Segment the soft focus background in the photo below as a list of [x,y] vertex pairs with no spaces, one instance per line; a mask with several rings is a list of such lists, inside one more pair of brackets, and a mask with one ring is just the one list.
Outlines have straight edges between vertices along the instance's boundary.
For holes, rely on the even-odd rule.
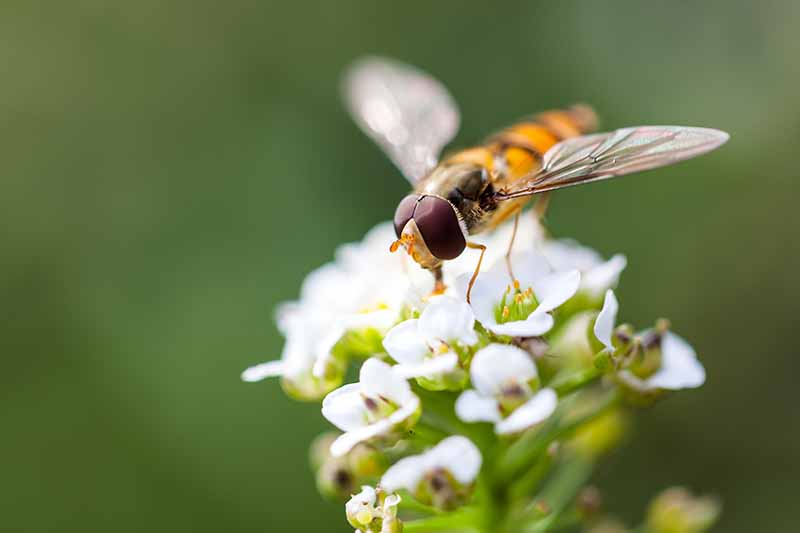
[[185,532],[348,531],[341,506],[321,502],[307,467],[306,444],[326,426],[315,405],[291,402],[274,381],[250,386],[237,380],[242,367],[280,354],[281,340],[271,320],[275,303],[295,297],[304,274],[331,258],[336,244],[358,239],[374,224],[389,217],[408,186],[388,161],[350,122],[338,100],[338,75],[345,64],[365,52],[394,56],[432,71],[450,87],[464,114],[458,145],[473,142],[521,115],[582,100],[596,106],[607,129],[642,123],[672,123],[719,127],[733,134],[729,145],[709,156],[673,168],[555,194],[548,222],[557,236],[572,236],[608,254],[619,251],[630,257],[619,291],[625,318],[646,324],[663,315],[698,348],[709,373],[705,388],[673,396],[638,416],[636,435],[598,473],[610,509],[637,523],[650,495],[676,482],[723,497],[726,511],[718,532],[796,531],[800,451],[797,403],[800,282],[798,137],[800,133],[799,2],[753,2],[475,3],[474,9],[461,3],[225,2],[87,0],[76,2],[4,2],[0,10],[0,180],[0,298],[3,357],[0,456],[0,530],[42,532]]

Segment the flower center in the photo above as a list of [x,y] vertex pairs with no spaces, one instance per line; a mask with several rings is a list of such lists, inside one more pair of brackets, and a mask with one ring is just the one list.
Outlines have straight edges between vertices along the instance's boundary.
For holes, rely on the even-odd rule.
[[367,412],[366,416],[368,423],[373,423],[389,416],[399,408],[396,404],[382,396],[375,397],[362,395],[364,403],[367,409]]
[[519,282],[515,280],[513,287],[510,284],[506,289],[499,303],[495,306],[494,311],[495,319],[498,324],[516,321],[525,320],[538,307],[539,303],[531,286],[522,291],[520,288]]
[[507,416],[529,399],[532,394],[532,389],[527,383],[515,381],[510,381],[503,385],[497,398],[502,416]]

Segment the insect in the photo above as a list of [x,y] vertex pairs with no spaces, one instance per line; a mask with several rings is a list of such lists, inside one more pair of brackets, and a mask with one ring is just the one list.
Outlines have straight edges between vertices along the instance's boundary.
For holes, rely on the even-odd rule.
[[480,268],[486,246],[469,241],[470,236],[492,229],[513,216],[514,228],[506,257],[509,274],[514,278],[510,257],[519,213],[532,199],[536,199],[533,212],[540,218],[545,212],[550,191],[664,166],[711,151],[727,141],[728,133],[714,129],[677,126],[636,126],[603,133],[591,133],[596,127],[596,116],[589,106],[577,105],[563,111],[550,111],[524,119],[489,137],[480,145],[455,152],[439,161],[440,152],[457,133],[460,120],[457,106],[445,87],[435,79],[414,67],[384,58],[366,58],[356,62],[346,71],[343,88],[346,105],[359,127],[380,146],[414,187],[413,192],[401,200],[393,217],[397,240],[390,245],[393,252],[403,247],[416,263],[433,273],[436,281],[434,292],[443,292],[442,264],[455,258],[468,248],[481,251],[467,291],[467,300]]

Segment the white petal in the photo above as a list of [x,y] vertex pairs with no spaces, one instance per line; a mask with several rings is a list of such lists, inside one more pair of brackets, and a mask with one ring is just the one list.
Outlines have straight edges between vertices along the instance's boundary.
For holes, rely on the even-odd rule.
[[440,375],[454,370],[458,364],[458,355],[452,352],[448,352],[443,354],[437,355],[418,363],[412,363],[408,364],[402,363],[392,367],[397,374],[406,379],[421,377],[429,377],[434,378]]
[[410,398],[395,411],[391,413],[387,419],[390,425],[390,428],[403,423],[410,417],[417,412],[420,406],[420,401],[418,397],[412,393],[411,394]]
[[374,488],[364,485],[359,493],[352,496],[350,500],[346,504],[346,514],[349,516],[354,516],[365,506],[374,507],[376,500],[376,492]]
[[422,362],[425,356],[430,353],[430,348],[419,332],[417,319],[410,319],[398,324],[388,331],[383,341],[383,345],[387,352],[396,362],[406,364],[412,364]]
[[384,474],[381,479],[380,484],[382,488],[389,492],[393,492],[402,488],[407,490],[413,494],[422,478],[426,472],[426,463],[425,458],[421,455],[416,455],[401,459],[389,468]]
[[493,397],[483,396],[473,389],[469,389],[461,393],[455,403],[455,411],[458,418],[465,422],[496,422],[501,420],[498,403]]
[[485,324],[486,328],[499,335],[503,335],[525,337],[532,337],[542,335],[550,330],[554,326],[554,321],[551,315],[537,308],[534,312],[529,315],[527,319],[523,320],[507,322],[500,324]]
[[554,411],[557,405],[557,395],[553,389],[546,388],[541,390],[523,405],[518,408],[509,416],[495,425],[495,430],[497,434],[506,434],[517,433],[543,421],[549,417]]
[[354,447],[361,442],[369,440],[375,437],[386,433],[391,430],[392,425],[389,419],[383,419],[372,424],[350,431],[348,431],[339,436],[331,445],[330,450],[332,456],[336,457],[340,457],[348,453]]
[[246,382],[256,382],[269,377],[276,377],[282,375],[284,365],[282,360],[276,360],[263,363],[247,368],[241,375],[241,379]]
[[599,295],[604,291],[617,285],[620,276],[627,264],[627,260],[624,255],[618,254],[612,257],[608,260],[592,268],[582,276],[581,284],[581,288],[593,295]]
[[[553,270],[546,257],[540,252],[532,250],[524,253],[512,255],[512,267],[515,274],[522,287],[534,286],[537,281],[552,274]],[[504,261],[498,261],[496,267],[501,268],[503,272],[507,274],[507,266]]]
[[360,372],[360,382],[361,390],[366,396],[376,398],[382,396],[396,404],[401,405],[407,402],[409,398],[414,396],[407,381],[392,370],[390,365],[376,358],[369,358],[362,366]]
[[543,251],[554,270],[564,270],[576,268],[582,272],[586,272],[599,265],[602,261],[602,257],[598,252],[575,241],[570,239],[563,239],[559,240],[549,240],[544,243],[543,247]]
[[612,289],[608,289],[605,294],[603,306],[596,319],[593,329],[595,337],[603,344],[608,351],[613,351],[612,334],[615,323],[618,310],[618,302]]
[[[510,283],[508,275],[497,272],[482,272],[478,276],[470,294],[471,307],[477,320],[487,327],[491,324],[496,323],[495,316],[495,308],[501,300],[503,295]],[[471,278],[471,274],[465,274],[456,281],[461,296],[465,298],[469,279]]]
[[580,285],[580,273],[577,269],[572,271],[558,272],[541,278],[533,282],[532,286],[536,297],[539,302],[538,310],[545,311],[549,311],[554,309],[561,305],[575,295]]
[[363,400],[360,384],[354,383],[342,386],[326,395],[322,404],[322,414],[329,421],[343,431],[350,431],[362,427],[367,424],[366,420],[367,410]]
[[694,350],[685,340],[673,333],[668,332],[663,335],[661,344],[662,360],[661,368],[645,382],[648,387],[675,390],[700,387],[705,381],[705,369],[698,359]]
[[[391,508],[397,507],[400,503],[402,501],[401,497],[397,494],[391,494],[386,497],[383,507],[384,515],[385,517],[390,511],[391,513]],[[384,527],[386,527],[386,523],[384,521]]]
[[498,344],[490,344],[476,353],[471,364],[470,375],[473,386],[484,396],[495,396],[500,393],[503,386],[512,383],[521,383],[529,381],[537,376],[536,367],[529,354],[523,350],[514,346]]
[[427,463],[436,468],[443,468],[450,472],[458,482],[466,485],[472,483],[476,478],[481,468],[482,460],[480,452],[473,442],[464,436],[456,435],[447,438],[438,443],[433,449],[426,453]]
[[463,300],[449,296],[439,296],[431,299],[421,315],[419,321],[419,331],[427,340],[436,339],[448,342],[456,340],[466,345],[471,345],[477,343],[477,336],[474,330],[475,317],[471,307]]
[[398,313],[395,309],[381,309],[365,312],[357,312],[347,316],[344,322],[347,329],[372,328],[380,330],[385,330],[392,326],[397,319]]

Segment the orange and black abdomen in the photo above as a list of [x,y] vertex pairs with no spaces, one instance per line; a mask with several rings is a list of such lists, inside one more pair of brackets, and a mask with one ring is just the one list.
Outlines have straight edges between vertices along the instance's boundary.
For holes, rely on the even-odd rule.
[[[596,115],[587,105],[576,105],[568,109],[548,111],[520,121],[491,136],[481,145],[456,152],[447,157],[421,184],[423,193],[439,195],[449,199],[460,212],[471,234],[496,226],[526,203],[530,198],[524,198],[498,202],[492,201],[492,192],[505,189],[521,178],[535,172],[541,167],[544,155],[549,149],[562,140],[592,132],[596,127]],[[486,188],[480,199],[462,199],[465,187],[475,177],[477,169],[485,169],[484,174],[490,177],[485,183]],[[457,198],[451,198],[450,192],[458,191]]]
[[562,140],[595,131],[597,124],[596,115],[587,105],[576,105],[569,109],[548,111],[517,123],[490,137],[486,144],[494,156],[493,166],[498,175],[501,186],[511,184],[517,179],[538,169],[541,165],[544,154],[553,146]]
[[565,110],[557,110],[547,111],[516,123],[488,138],[483,145],[459,151],[446,159],[445,164],[474,163],[485,167],[494,174],[502,185],[507,185],[524,175],[536,170],[541,164],[543,156],[551,147],[562,140],[595,131],[597,124],[596,115],[592,109],[585,105],[579,104]]

